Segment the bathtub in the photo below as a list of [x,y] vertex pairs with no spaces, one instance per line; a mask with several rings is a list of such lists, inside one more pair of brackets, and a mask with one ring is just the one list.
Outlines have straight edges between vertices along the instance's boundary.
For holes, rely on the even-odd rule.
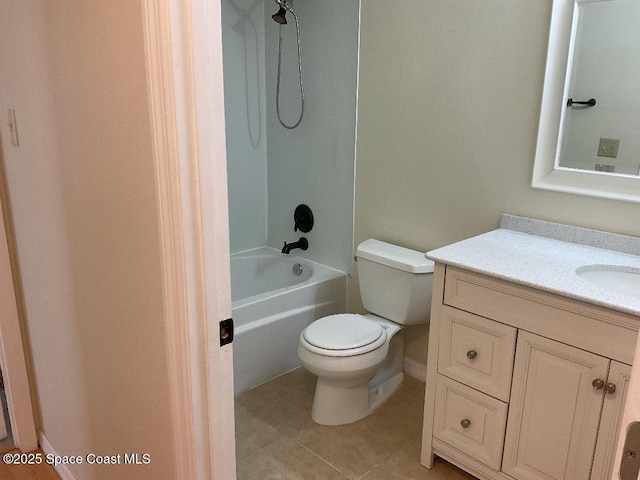
[[267,246],[231,255],[232,308],[234,323],[234,390],[236,394],[272,379],[301,365],[297,352],[299,337],[303,329],[313,321],[325,315],[346,312],[346,300],[347,278],[345,273],[293,255],[284,255]]

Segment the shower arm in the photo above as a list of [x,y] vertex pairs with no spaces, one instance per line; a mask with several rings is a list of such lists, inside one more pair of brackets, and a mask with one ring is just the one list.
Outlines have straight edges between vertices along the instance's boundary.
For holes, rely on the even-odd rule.
[[274,0],[274,1],[279,7],[283,8],[288,12],[295,16],[296,15],[292,8],[287,4],[286,0]]

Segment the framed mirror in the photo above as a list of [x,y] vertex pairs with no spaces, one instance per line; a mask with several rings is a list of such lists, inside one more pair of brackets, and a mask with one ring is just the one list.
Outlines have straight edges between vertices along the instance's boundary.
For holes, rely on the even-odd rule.
[[553,0],[547,60],[532,185],[538,188],[636,202],[640,202],[640,29],[640,0]]

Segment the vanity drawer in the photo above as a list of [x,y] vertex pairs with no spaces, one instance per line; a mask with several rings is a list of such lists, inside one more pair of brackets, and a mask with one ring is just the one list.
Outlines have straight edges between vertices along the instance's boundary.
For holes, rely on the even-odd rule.
[[549,338],[628,364],[632,364],[638,332],[638,317],[578,301],[517,284],[508,282],[447,265],[443,299],[444,304]]
[[507,404],[439,374],[436,383],[436,394],[434,424],[434,437],[463,452],[488,466],[497,470],[501,469],[502,454],[507,415]]
[[506,325],[459,310],[443,306],[442,311],[439,346],[438,372],[506,402],[509,398],[517,329]]

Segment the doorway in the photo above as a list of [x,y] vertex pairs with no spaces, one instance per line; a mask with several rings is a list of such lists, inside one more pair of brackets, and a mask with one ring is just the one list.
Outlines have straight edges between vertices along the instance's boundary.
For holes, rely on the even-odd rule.
[[[2,140],[0,137],[0,366],[2,370],[2,391],[0,395],[2,402],[2,420],[0,420],[0,452],[15,447],[24,452],[34,451],[38,447],[33,410],[21,329],[19,310],[19,299],[16,295],[17,288],[14,274],[17,270],[15,262],[13,234],[6,184]],[[11,441],[7,440],[11,431]],[[5,428],[7,435],[3,435]]]

